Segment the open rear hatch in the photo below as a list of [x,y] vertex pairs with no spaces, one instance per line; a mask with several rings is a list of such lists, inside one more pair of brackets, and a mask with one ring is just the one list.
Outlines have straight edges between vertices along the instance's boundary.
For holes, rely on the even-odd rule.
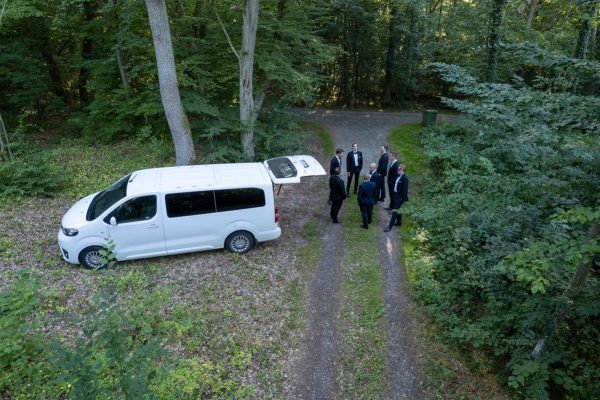
[[274,184],[300,183],[302,177],[309,176],[313,176],[326,175],[326,172],[319,162],[314,157],[306,155],[294,155],[270,159],[263,162]]

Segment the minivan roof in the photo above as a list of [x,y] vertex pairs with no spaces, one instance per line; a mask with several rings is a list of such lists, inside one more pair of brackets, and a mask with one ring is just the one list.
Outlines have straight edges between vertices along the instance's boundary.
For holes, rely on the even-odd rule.
[[127,192],[128,196],[147,193],[168,192],[180,192],[211,189],[219,189],[271,185],[272,181],[262,163],[232,163],[225,164],[195,165],[146,169],[133,172],[130,177]]

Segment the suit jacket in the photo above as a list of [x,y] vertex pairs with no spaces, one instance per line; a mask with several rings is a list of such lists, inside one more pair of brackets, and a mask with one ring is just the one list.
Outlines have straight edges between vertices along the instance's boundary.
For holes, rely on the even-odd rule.
[[329,180],[330,194],[330,199],[333,201],[343,201],[346,197],[346,190],[344,182],[339,175],[332,175]]
[[392,193],[390,208],[395,209],[400,208],[404,202],[408,201],[408,190],[409,180],[404,173],[399,179],[399,181],[395,188],[396,188],[395,192],[393,187],[391,195]]
[[389,158],[387,153],[383,153],[380,157],[378,163],[377,171],[381,176],[386,177],[388,168],[388,164]]
[[[352,151],[347,154],[347,161],[346,159],[347,167],[347,172],[355,171],[354,170],[355,167],[354,162],[354,154]],[[358,151],[357,150],[358,158],[358,164],[357,169],[362,169],[363,163],[363,159],[362,152]]]
[[376,185],[378,181],[381,177],[381,175],[377,172],[379,171],[374,171],[370,172],[370,181],[376,183]]
[[358,197],[358,204],[362,206],[371,206],[376,204],[376,185],[374,181],[368,180],[370,181],[366,181],[359,185],[357,199]]
[[330,175],[335,175],[335,168],[339,167],[341,172],[341,157],[339,161],[335,155],[331,160],[330,163]]
[[394,184],[396,179],[398,176],[398,169],[399,163],[396,159],[396,161],[393,161],[389,168],[387,176],[387,180],[390,185]]

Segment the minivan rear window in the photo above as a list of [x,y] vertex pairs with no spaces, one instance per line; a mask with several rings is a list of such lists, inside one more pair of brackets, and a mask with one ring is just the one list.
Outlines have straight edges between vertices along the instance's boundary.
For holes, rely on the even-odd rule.
[[166,202],[167,216],[170,218],[187,216],[210,213],[214,213],[216,209],[215,208],[214,196],[213,191],[200,191],[196,192],[192,192],[168,194],[165,196]]
[[127,175],[116,182],[107,189],[97,194],[91,202],[86,214],[86,220],[91,221],[95,219],[116,203],[125,197],[127,193],[127,188],[129,181],[131,175]]
[[217,207],[217,211],[220,212],[242,209],[261,207],[265,206],[265,199],[264,190],[257,188],[243,188],[239,189],[216,190],[215,193]]

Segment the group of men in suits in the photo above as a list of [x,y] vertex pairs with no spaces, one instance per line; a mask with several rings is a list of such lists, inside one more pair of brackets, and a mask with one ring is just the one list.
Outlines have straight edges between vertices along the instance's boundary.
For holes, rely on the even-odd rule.
[[[358,146],[355,142],[352,146],[352,151],[347,154],[346,160],[347,182],[345,186],[341,177],[343,149],[337,147],[335,156],[330,161],[330,178],[329,182],[330,192],[329,201],[331,205],[330,215],[333,223],[339,223],[338,214],[344,200],[352,195],[350,190],[354,179],[354,194],[358,194],[358,203],[361,211],[363,223],[362,227],[367,229],[372,220],[372,213],[374,205],[378,202],[384,202],[386,198],[386,192],[384,183],[387,177],[388,192],[390,200],[389,205],[385,210],[391,210],[392,217],[385,232],[389,232],[394,225],[400,226],[403,219],[399,210],[403,203],[408,200],[408,179],[405,174],[405,165],[398,163],[396,153],[387,154],[388,147],[384,144],[380,146],[381,155],[377,163],[370,164],[368,172],[364,174],[364,182],[358,186],[358,177],[363,167],[363,157],[362,152],[358,151]],[[390,157],[392,161],[388,169]]]

